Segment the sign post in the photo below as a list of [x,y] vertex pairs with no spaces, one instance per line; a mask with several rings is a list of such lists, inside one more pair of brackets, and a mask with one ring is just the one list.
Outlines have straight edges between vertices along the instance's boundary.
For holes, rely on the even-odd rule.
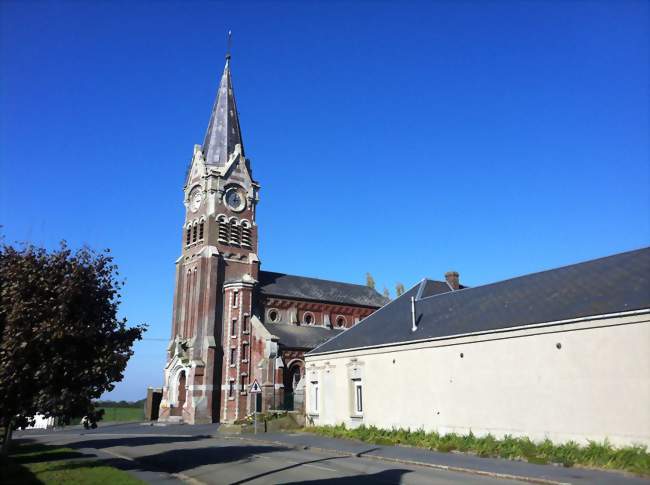
[[254,412],[254,434],[257,434],[257,402],[258,396],[261,392],[261,388],[256,379],[255,379],[249,389],[249,393],[251,393],[254,397],[255,395]]

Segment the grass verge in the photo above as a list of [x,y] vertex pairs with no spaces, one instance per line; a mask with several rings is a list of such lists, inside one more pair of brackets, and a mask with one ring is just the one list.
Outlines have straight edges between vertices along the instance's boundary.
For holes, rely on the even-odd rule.
[[0,461],[0,483],[7,485],[55,484],[90,485],[105,485],[109,483],[119,485],[140,485],[144,483],[123,471],[103,464],[99,461],[85,458],[83,454],[69,448],[36,444],[22,444],[15,447],[7,460]]
[[347,429],[344,425],[311,427],[307,431],[329,437],[355,439],[379,445],[405,445],[419,447],[442,452],[456,451],[476,454],[483,457],[495,457],[516,460],[523,460],[538,464],[558,463],[568,467],[576,465],[595,468],[622,470],[650,477],[650,454],[645,446],[635,446],[616,448],[606,441],[602,443],[592,442],[585,446],[581,446],[574,442],[555,444],[548,440],[541,442],[534,442],[529,439],[506,436],[502,439],[497,439],[491,435],[480,437],[471,434],[463,436],[455,434],[440,435],[434,432],[427,433],[422,430],[415,431],[400,429],[387,430],[374,427],[361,426],[354,429]]

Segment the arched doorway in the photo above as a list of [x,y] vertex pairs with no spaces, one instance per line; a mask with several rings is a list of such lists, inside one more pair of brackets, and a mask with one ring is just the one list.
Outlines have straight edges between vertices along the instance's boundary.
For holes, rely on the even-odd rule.
[[171,415],[176,416],[182,416],[182,410],[185,404],[186,398],[186,374],[184,370],[180,372],[178,379],[178,383],[176,392],[177,402],[173,407],[171,411]]
[[182,408],[184,406],[186,399],[186,375],[185,371],[182,371],[179,376],[178,391],[178,407]]
[[303,366],[302,361],[295,361],[289,364],[284,373],[284,409],[289,410],[294,410],[294,392],[298,384],[302,378],[302,370]]

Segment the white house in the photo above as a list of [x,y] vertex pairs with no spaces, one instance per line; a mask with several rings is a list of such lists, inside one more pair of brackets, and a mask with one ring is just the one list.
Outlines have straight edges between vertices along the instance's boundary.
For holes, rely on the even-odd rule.
[[344,423],[352,427],[362,424],[386,428],[423,429],[429,431],[521,436],[536,440],[569,441],[608,440],[615,445],[650,444],[650,248],[647,248],[482,286],[439,292],[439,282],[425,280],[363,321],[307,354],[306,407],[309,421],[316,425]]

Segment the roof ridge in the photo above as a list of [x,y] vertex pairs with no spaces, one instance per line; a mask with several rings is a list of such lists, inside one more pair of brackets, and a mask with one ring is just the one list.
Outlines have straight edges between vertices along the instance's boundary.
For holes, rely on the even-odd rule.
[[460,288],[456,290],[444,293],[439,293],[422,298],[421,300],[427,300],[439,296],[463,293],[469,290],[479,289],[497,285],[516,280],[526,278],[577,266],[592,263],[599,261],[618,257],[632,253],[646,250],[650,250],[650,246],[649,246],[610,255],[582,261],[557,267],[520,275],[476,286]]
[[376,289],[368,287],[368,286],[363,284],[343,282],[344,281],[331,280],[309,276],[305,276],[292,274],[284,273],[273,271],[260,270],[260,273],[265,273],[269,274],[271,273],[280,275],[285,276],[295,277],[309,279],[331,283],[343,284],[362,287],[373,291],[381,295]]

